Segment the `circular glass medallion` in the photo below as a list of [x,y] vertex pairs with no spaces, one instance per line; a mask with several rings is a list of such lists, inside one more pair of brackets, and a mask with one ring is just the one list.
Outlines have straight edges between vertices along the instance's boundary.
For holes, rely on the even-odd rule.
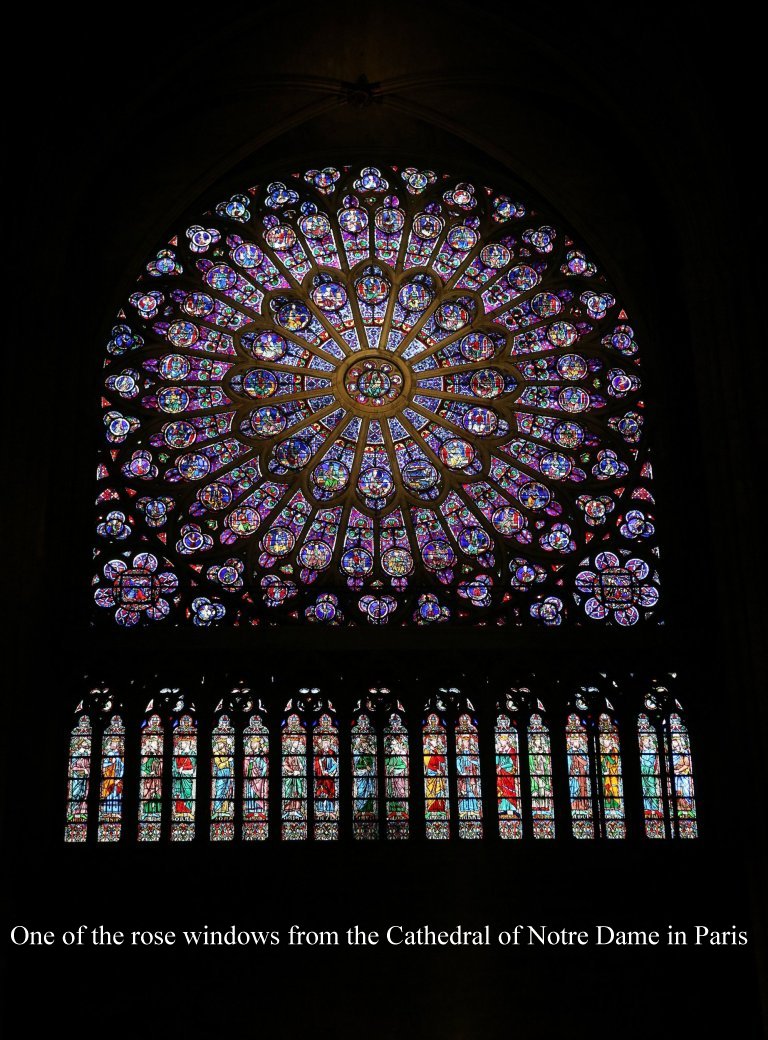
[[527,483],[521,487],[518,493],[519,500],[524,507],[533,510],[539,510],[543,509],[548,505],[551,496],[549,490],[543,485],[537,482],[532,482]]
[[432,464],[425,460],[416,460],[406,464],[402,472],[403,482],[408,489],[415,492],[424,492],[435,486],[439,481],[439,475],[437,470]]
[[408,311],[413,312],[419,312],[425,310],[430,304],[434,298],[434,294],[428,286],[418,281],[414,281],[403,286],[398,295],[398,300],[403,307]]
[[327,544],[319,540],[309,540],[303,545],[298,554],[298,560],[301,565],[306,568],[313,571],[320,571],[325,569],[330,563],[332,556],[331,550]]
[[196,439],[196,432],[194,427],[189,423],[182,420],[169,423],[163,428],[163,437],[167,446],[178,449],[182,449],[187,447],[194,443]]
[[188,374],[191,368],[191,363],[186,357],[176,354],[164,356],[161,362],[159,368],[160,375],[165,379],[172,380],[183,380]]
[[483,528],[472,526],[463,529],[460,533],[458,540],[460,548],[467,554],[473,556],[479,555],[487,551],[491,546],[491,538]]
[[243,381],[243,391],[250,397],[259,399],[272,396],[277,392],[278,386],[278,377],[274,372],[263,369],[251,369],[245,375]]
[[329,282],[318,285],[314,288],[311,295],[314,303],[322,310],[326,312],[334,312],[341,309],[347,301],[347,295],[343,286],[335,282]]
[[486,360],[494,356],[496,352],[496,348],[494,343],[488,335],[478,332],[471,332],[463,337],[459,345],[461,353],[467,361],[472,362]]
[[383,467],[375,466],[363,471],[358,478],[358,488],[361,494],[368,498],[379,499],[388,497],[394,489],[394,481],[389,471]]
[[272,362],[280,360],[286,353],[287,347],[285,339],[276,332],[269,331],[260,333],[246,333],[241,340],[241,344],[244,350],[255,359]]
[[450,332],[455,332],[465,327],[471,321],[471,315],[469,309],[463,303],[456,301],[443,303],[437,310],[435,316],[436,323],[443,331]]
[[373,567],[373,559],[371,555],[367,550],[357,547],[346,551],[341,558],[341,568],[343,572],[352,577],[362,576],[370,573]]
[[437,539],[429,541],[425,544],[422,550],[422,555],[425,565],[429,570],[436,571],[440,571],[450,567],[456,562],[456,557],[453,549],[448,542],[443,539]]
[[277,406],[265,406],[250,413],[249,420],[252,435],[256,437],[268,437],[277,435],[283,430],[286,424],[286,418]]
[[309,460],[312,453],[310,447],[305,441],[298,437],[294,437],[282,442],[278,444],[275,450],[275,458],[279,464],[289,469],[301,469]]
[[210,461],[206,456],[196,453],[180,456],[177,462],[177,467],[182,479],[190,481],[201,479],[210,471]]
[[224,509],[231,503],[233,495],[231,488],[227,485],[221,482],[215,481],[199,491],[197,498],[203,506],[210,511],[218,511]]
[[279,557],[289,554],[295,543],[295,537],[292,531],[288,528],[281,526],[276,526],[268,531],[263,538],[261,544],[263,550],[271,556]]
[[157,396],[158,407],[164,412],[171,414],[182,412],[185,410],[189,402],[189,395],[187,391],[182,388],[176,387],[168,387],[160,391]]
[[233,510],[226,519],[227,526],[237,535],[243,537],[250,536],[258,529],[261,519],[256,509],[245,506]]
[[373,306],[382,302],[387,298],[389,291],[389,282],[381,275],[372,273],[359,278],[355,283],[355,290],[360,301],[369,305]]
[[462,425],[467,432],[476,436],[483,437],[492,436],[497,428],[498,422],[498,416],[492,410],[478,406],[468,409],[462,419]]
[[526,521],[524,517],[518,510],[511,506],[504,506],[495,511],[492,516],[492,522],[495,528],[503,535],[508,536],[516,534],[525,527]]
[[290,331],[299,331],[305,328],[311,322],[311,313],[308,307],[304,304],[297,301],[289,301],[279,307],[277,314],[277,320],[280,325]]
[[341,491],[347,484],[349,477],[347,467],[337,460],[324,460],[313,470],[311,475],[313,483],[321,490],[331,494]]
[[483,247],[480,252],[480,258],[483,264],[490,268],[498,270],[504,267],[509,261],[511,257],[510,251],[507,247],[500,243],[492,243]]
[[472,463],[475,453],[473,448],[467,441],[456,438],[447,441],[443,444],[440,450],[440,459],[449,469],[463,469],[467,467]]
[[382,557],[382,567],[385,572],[392,577],[400,578],[405,577],[411,573],[413,569],[413,559],[410,552],[403,548],[394,548],[385,552]]
[[345,378],[345,387],[350,397],[360,405],[373,408],[379,408],[397,399],[402,392],[403,378],[398,368],[389,361],[369,358],[353,365],[348,371]]
[[562,447],[569,448],[576,448],[582,443],[584,436],[584,432],[581,426],[573,422],[564,422],[557,425],[553,432],[553,437],[556,443]]
[[501,372],[495,369],[482,369],[473,373],[470,378],[470,391],[474,396],[487,399],[495,398],[504,392],[505,383],[504,378]]

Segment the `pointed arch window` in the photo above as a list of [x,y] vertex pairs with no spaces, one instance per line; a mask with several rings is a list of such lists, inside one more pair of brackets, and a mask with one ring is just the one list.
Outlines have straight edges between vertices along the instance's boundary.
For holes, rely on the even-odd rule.
[[353,833],[356,838],[367,839],[378,838],[380,833],[379,807],[378,750],[376,732],[368,714],[362,711],[353,722],[351,734],[353,800],[352,798],[353,820]]
[[339,803],[339,744],[338,727],[334,719],[324,711],[319,718],[313,722],[312,747],[313,751],[314,797],[314,837],[319,840],[338,839],[340,810]]
[[519,739],[517,728],[507,714],[499,714],[496,719],[495,736],[495,752],[497,799],[497,807],[500,837],[507,839],[522,839],[523,832],[520,772]]
[[98,824],[98,841],[114,842],[120,839],[122,825],[125,759],[125,728],[120,715],[113,715],[104,731],[102,741],[101,776],[99,795]]
[[66,822],[65,831],[65,840],[69,842],[85,842],[87,838],[88,818],[88,802],[91,766],[92,732],[90,717],[86,715],[81,715],[71,733],[69,749]]
[[566,743],[568,767],[569,790],[573,836],[580,838],[591,838],[595,835],[593,812],[594,797],[590,757],[589,736],[585,722],[575,714],[569,714],[566,726]]
[[233,840],[235,832],[235,730],[228,715],[222,713],[212,735],[211,764],[211,840]]
[[189,714],[185,713],[173,721],[173,746],[171,767],[172,775],[171,841],[190,841],[194,839],[195,829],[197,770],[197,721]]
[[243,734],[243,819],[242,830],[243,838],[247,840],[265,840],[268,836],[269,780],[269,734],[260,714],[256,713],[250,717]]
[[599,704],[596,688],[585,689],[575,697],[575,709],[568,716],[566,727],[566,741],[572,832],[575,838],[623,838],[626,834],[623,779],[619,728],[610,703],[606,700]]
[[670,779],[674,835],[684,838],[695,838],[698,834],[696,806],[694,789],[692,760],[689,734],[681,715],[677,712],[672,712],[669,718],[668,735],[670,752],[671,772]]
[[407,729],[401,715],[392,711],[384,729],[384,764],[386,799],[386,832],[389,839],[406,839],[409,835],[410,765],[409,739]]
[[623,780],[618,725],[608,714],[602,712],[598,719],[597,756],[601,786],[600,801],[603,828],[606,838],[624,838],[626,833]]
[[537,711],[531,715],[528,727],[528,760],[531,796],[531,807],[534,838],[549,839],[555,837],[554,789],[553,783],[551,746],[549,730],[542,717]]
[[668,818],[665,808],[663,792],[663,781],[661,759],[659,748],[659,738],[655,727],[647,714],[641,713],[638,717],[638,743],[639,747],[644,826],[646,836],[650,838],[663,838],[667,836],[668,828]]
[[456,766],[458,802],[458,816],[459,838],[481,838],[483,833],[480,758],[477,724],[467,713],[462,713],[457,720],[455,732]]
[[307,738],[306,725],[297,713],[293,712],[284,720],[281,738],[282,772],[282,834],[284,839],[293,840],[301,840],[307,837],[308,804],[307,791]]
[[697,838],[698,826],[690,737],[680,704],[665,687],[658,686],[645,697],[645,710],[638,715],[638,738],[645,833],[649,837]]
[[449,835],[450,805],[448,781],[448,745],[444,718],[432,711],[425,720],[422,731],[426,836],[432,839],[447,839]]
[[162,722],[159,714],[153,713],[142,722],[140,742],[139,820],[138,837],[140,841],[158,841],[161,837],[163,797],[164,753],[164,731]]

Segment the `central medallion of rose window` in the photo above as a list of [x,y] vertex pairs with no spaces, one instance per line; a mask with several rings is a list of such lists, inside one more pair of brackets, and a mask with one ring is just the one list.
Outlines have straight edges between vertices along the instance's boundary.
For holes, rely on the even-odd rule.
[[378,408],[391,403],[401,395],[403,387],[403,378],[396,366],[387,360],[368,359],[353,365],[349,370],[345,378],[345,387],[352,400],[364,407]]

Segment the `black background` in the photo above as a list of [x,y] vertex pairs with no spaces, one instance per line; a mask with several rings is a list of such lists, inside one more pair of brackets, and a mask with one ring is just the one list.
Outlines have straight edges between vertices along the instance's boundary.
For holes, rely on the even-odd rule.
[[[116,6],[105,21],[68,11],[18,16],[6,39],[4,202],[3,395],[8,430],[3,442],[6,707],[6,884],[10,922],[56,932],[83,924],[118,929],[346,927],[548,924],[553,927],[688,928],[695,924],[748,931],[747,947],[360,950],[162,950],[8,947],[11,1037],[46,1028],[80,1036],[74,1017],[112,1033],[188,1015],[187,1036],[235,1027],[321,1035],[491,1037],[509,1032],[544,1037],[607,1029],[619,1037],[729,1034],[757,1038],[766,884],[763,836],[765,725],[763,510],[756,506],[763,466],[761,253],[764,231],[758,151],[763,99],[758,34],[738,5],[711,22],[694,9],[518,9],[486,2],[416,6],[397,2],[374,9],[345,3],[320,8],[210,9],[206,17]],[[141,265],[198,199],[204,206],[272,175],[318,165],[379,161],[431,166],[522,188],[561,214],[606,269],[631,313],[642,345],[657,478],[667,625],[655,632],[514,634],[380,631],[229,634],[94,633],[90,627],[91,520],[101,353],[116,311]],[[89,682],[225,682],[240,676],[347,691],[387,683],[410,695],[446,682],[490,701],[521,668],[577,679],[591,670],[677,672],[692,728],[703,837],[693,843],[577,843],[562,837],[549,847],[340,845],[253,848],[70,848],[62,843],[67,732],[72,709]],[[363,75],[379,89],[356,95],[346,87]]]

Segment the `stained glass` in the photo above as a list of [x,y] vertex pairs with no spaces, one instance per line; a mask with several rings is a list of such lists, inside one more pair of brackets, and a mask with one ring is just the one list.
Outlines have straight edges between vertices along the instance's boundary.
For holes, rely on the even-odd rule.
[[533,832],[535,838],[555,838],[554,799],[552,776],[551,751],[549,732],[540,715],[534,712],[530,718],[528,729],[528,757],[531,797]]
[[646,836],[650,838],[663,838],[667,836],[667,824],[662,791],[662,778],[658,736],[654,726],[646,714],[642,713],[638,716],[638,742],[639,746],[644,825]]
[[601,785],[601,807],[605,837],[610,838],[623,838],[627,834],[624,818],[624,797],[618,727],[607,714],[602,713],[598,721],[598,757]]
[[284,839],[293,840],[307,838],[307,738],[305,725],[297,714],[291,714],[284,723],[281,741],[282,746],[282,835]]
[[338,838],[339,804],[339,746],[337,726],[330,716],[324,713],[313,725],[312,744],[313,749],[314,797],[314,835],[316,839],[325,840]]
[[519,752],[519,743],[517,729],[506,715],[502,714],[497,717],[495,732],[496,779],[499,831],[501,838],[514,839],[521,838],[523,834]]
[[353,808],[353,833],[356,838],[367,839],[378,838],[379,831],[378,759],[376,733],[367,714],[360,714],[352,726]]
[[195,828],[197,758],[197,744],[196,721],[186,714],[173,723],[171,841],[189,841],[194,838]]
[[682,838],[696,838],[698,833],[691,752],[688,731],[680,715],[673,712],[669,718],[669,738],[671,746],[671,762],[672,768],[669,772],[668,781],[671,787],[670,797],[673,807],[673,817],[676,822],[678,836]]
[[461,714],[458,719],[455,730],[457,789],[458,797],[458,818],[459,838],[481,838],[483,833],[480,766],[477,726],[468,714]]
[[422,730],[426,834],[430,839],[448,839],[450,813],[449,806],[448,769],[447,753],[448,747],[445,725],[438,715],[431,713],[427,717]]
[[410,790],[409,767],[410,757],[407,731],[401,717],[393,712],[384,730],[384,761],[385,765],[387,837],[391,839],[406,839],[409,835],[409,800]]
[[111,719],[103,734],[102,745],[101,778],[99,795],[98,828],[98,840],[112,842],[120,840],[123,806],[123,781],[125,766],[125,728],[120,717],[115,715]]
[[222,715],[213,731],[211,758],[211,840],[232,840],[235,832],[235,759],[235,732],[228,715]]
[[573,836],[579,838],[590,838],[595,836],[594,823],[593,797],[590,761],[589,737],[585,723],[574,713],[568,716],[566,728],[566,741],[572,826]]
[[91,762],[92,730],[88,716],[82,715],[71,733],[69,749],[68,770],[67,805],[65,834],[65,842],[83,842],[87,839],[88,802]]
[[265,840],[268,836],[269,766],[269,733],[260,716],[254,714],[249,721],[243,735],[243,838],[249,840]]
[[491,614],[513,625],[599,624],[625,627],[659,619],[656,532],[638,342],[630,319],[589,254],[551,220],[506,194],[429,170],[345,166],[306,171],[235,193],[151,252],[104,348],[103,431],[96,518],[95,615],[127,627],[168,622],[203,627],[283,622],[299,624],[484,623]]
[[139,841],[155,841],[160,839],[162,818],[163,753],[164,743],[163,727],[159,715],[153,714],[142,723],[140,751],[139,825]]

